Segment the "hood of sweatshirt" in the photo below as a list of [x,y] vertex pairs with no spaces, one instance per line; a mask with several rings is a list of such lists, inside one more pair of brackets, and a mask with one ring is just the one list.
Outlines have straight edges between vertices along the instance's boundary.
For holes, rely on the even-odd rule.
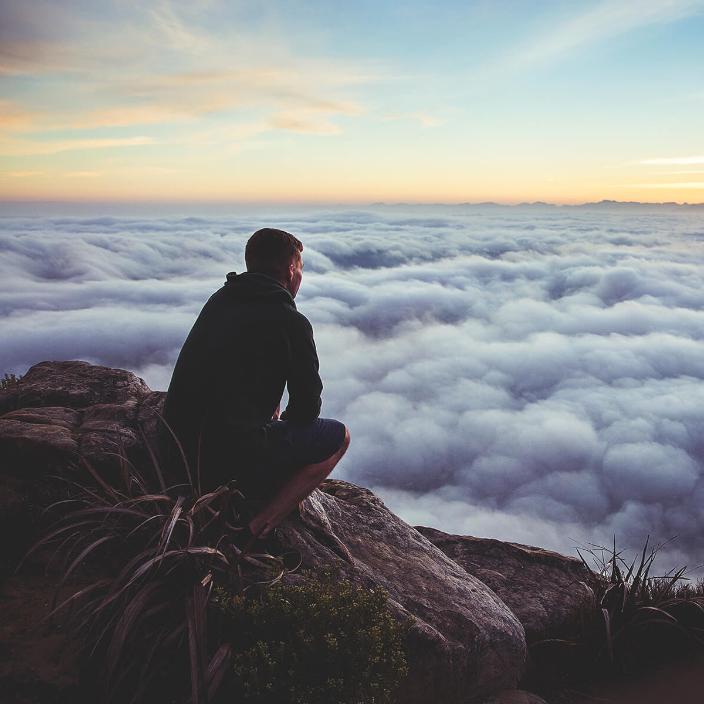
[[226,276],[224,288],[228,296],[239,302],[274,302],[287,304],[296,309],[294,300],[290,293],[283,285],[273,278],[265,274],[250,272],[239,274],[230,271]]

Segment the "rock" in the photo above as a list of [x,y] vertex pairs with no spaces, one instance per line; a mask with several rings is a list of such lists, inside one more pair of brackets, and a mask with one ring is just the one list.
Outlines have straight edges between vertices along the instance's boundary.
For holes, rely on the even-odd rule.
[[[368,490],[340,481],[328,481],[305,501],[300,517],[289,518],[280,528],[283,545],[300,553],[304,565],[312,568],[339,562],[344,576],[367,587],[383,586],[398,617],[412,622],[408,639],[410,673],[400,699],[405,704],[418,704],[438,700],[449,703],[467,702],[491,692],[516,686],[525,666],[526,646],[523,626],[496,593],[386,508],[381,500]],[[30,486],[39,485],[48,471],[79,478],[88,477],[83,460],[87,460],[107,481],[120,481],[120,451],[139,468],[152,466],[146,444],[157,449],[156,429],[165,394],[150,391],[144,382],[130,372],[76,362],[44,362],[31,368],[21,382],[0,394],[0,447],[8,461],[3,463],[0,472],[7,480],[4,501],[16,512],[18,497]]]
[[55,362],[45,361],[32,366],[17,384],[11,385],[7,390],[0,392],[0,414],[14,409],[30,407],[59,406],[77,409],[101,403],[114,403],[121,404],[130,399],[142,398],[151,392],[144,381],[129,371],[95,365],[82,361],[71,361]]
[[434,701],[464,702],[497,689],[515,686],[523,671],[526,651],[523,629],[496,594],[448,558],[417,531],[388,510],[380,499],[368,490],[340,480],[328,480],[306,500],[300,517],[290,518],[279,528],[284,546],[300,552],[305,567],[320,567],[338,561],[342,575],[369,588],[382,587],[388,592],[390,604],[400,618],[411,618],[413,623],[408,644],[410,677],[398,699],[406,704]]
[[0,392],[0,510],[0,529],[1,569],[7,570],[35,540],[43,507],[64,497],[59,487],[46,481],[47,475],[58,475],[79,481],[91,478],[80,460],[87,460],[107,481],[118,482],[121,475],[120,451],[139,467],[151,467],[141,435],[141,428],[154,437],[157,419],[155,411],[160,411],[165,393],[151,392],[142,380],[130,372],[92,365],[78,361],[63,362],[43,362],[32,367],[19,382]]
[[47,408],[15,410],[0,417],[0,453],[3,473],[11,473],[25,478],[39,476],[76,462],[78,457],[78,443],[75,433],[78,423],[78,414],[67,409],[51,407]]
[[523,625],[528,643],[548,638],[565,637],[579,622],[580,616],[591,603],[591,592],[588,586],[594,578],[580,560],[536,547],[468,536],[451,535],[433,528],[417,526],[417,530],[470,573],[492,588],[517,616]]
[[118,456],[121,452],[132,462],[141,466],[149,465],[141,433],[153,438],[165,395],[161,392],[152,392],[142,379],[128,371],[94,365],[81,361],[43,362],[31,367],[21,380],[0,393],[0,440],[1,472],[27,479],[38,478],[59,470],[66,472],[78,468],[80,459],[86,460],[107,479],[114,480],[119,474],[122,465]]

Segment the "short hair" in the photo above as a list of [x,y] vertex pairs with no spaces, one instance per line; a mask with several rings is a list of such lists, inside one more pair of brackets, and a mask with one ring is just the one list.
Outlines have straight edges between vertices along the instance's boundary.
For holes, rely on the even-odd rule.
[[299,258],[303,248],[301,241],[291,234],[282,230],[271,228],[264,228],[257,231],[249,238],[245,250],[245,259],[248,272],[253,272],[266,274],[278,279],[285,275],[287,268],[293,256]]

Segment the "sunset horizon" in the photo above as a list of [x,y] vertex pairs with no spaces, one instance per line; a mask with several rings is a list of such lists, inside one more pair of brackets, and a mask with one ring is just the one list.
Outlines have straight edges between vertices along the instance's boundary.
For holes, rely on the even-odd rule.
[[704,201],[704,141],[701,130],[704,94],[697,88],[701,65],[704,4],[699,0],[643,1],[627,5],[604,0],[579,6],[557,1],[530,8],[518,2],[430,5],[363,5],[336,10],[321,3],[280,3],[265,9],[219,2],[184,3],[163,1],[143,5],[119,3],[4,3],[0,12],[0,201],[228,201],[301,203],[437,202],[448,203],[492,201],[509,204],[538,201],[577,205],[601,200],[694,203]]

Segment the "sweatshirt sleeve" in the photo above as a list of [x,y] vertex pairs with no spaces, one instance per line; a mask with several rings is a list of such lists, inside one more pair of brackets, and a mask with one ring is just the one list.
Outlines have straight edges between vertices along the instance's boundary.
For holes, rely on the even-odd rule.
[[321,407],[321,400],[322,384],[319,374],[319,364],[311,325],[307,318],[300,314],[295,317],[295,323],[291,329],[289,366],[287,378],[289,401],[286,409],[281,415],[281,419],[296,422],[308,422],[316,419],[319,415]]

